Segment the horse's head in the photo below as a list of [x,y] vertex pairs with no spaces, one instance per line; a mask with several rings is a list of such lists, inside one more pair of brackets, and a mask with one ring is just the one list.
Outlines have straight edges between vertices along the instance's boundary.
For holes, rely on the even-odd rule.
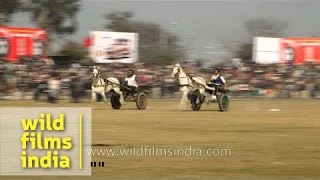
[[181,67],[179,63],[177,64],[173,67],[173,69],[171,75],[172,77],[176,77],[179,76],[181,69]]
[[94,66],[93,69],[92,74],[94,78],[98,78],[100,74],[100,70],[99,72],[100,67],[96,66]]

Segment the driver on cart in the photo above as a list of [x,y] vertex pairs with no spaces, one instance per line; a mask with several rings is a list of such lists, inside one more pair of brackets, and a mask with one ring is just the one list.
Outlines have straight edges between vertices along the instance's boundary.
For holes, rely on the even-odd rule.
[[125,99],[130,93],[132,94],[137,92],[138,90],[138,84],[137,77],[134,73],[134,70],[130,69],[126,78],[125,79],[125,85],[126,85],[129,90],[130,88],[130,92],[129,92],[125,95]]
[[226,80],[225,79],[220,73],[221,70],[217,68],[215,70],[214,68],[214,73],[212,77],[211,76],[211,80],[208,84],[208,86],[213,87],[215,87],[215,91],[214,92],[210,92],[212,93],[212,97],[211,100],[213,101],[217,100],[217,96],[216,98],[217,93],[219,90],[225,92],[227,88]]

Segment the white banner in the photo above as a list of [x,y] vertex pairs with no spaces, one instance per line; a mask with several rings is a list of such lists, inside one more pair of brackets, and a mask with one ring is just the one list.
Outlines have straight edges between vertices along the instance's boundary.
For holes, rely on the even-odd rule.
[[281,56],[280,49],[280,44],[281,38],[260,37],[259,37],[255,37],[253,41],[253,61],[260,64],[266,64],[279,63],[281,58],[279,57]]
[[95,31],[90,32],[90,36],[92,43],[90,51],[90,55],[93,60],[97,63],[132,63],[137,62],[138,56],[138,34],[136,33],[117,32]]

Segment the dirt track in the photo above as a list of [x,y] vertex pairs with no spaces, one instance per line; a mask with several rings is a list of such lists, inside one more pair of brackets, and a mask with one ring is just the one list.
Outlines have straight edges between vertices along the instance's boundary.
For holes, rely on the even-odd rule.
[[[63,102],[53,105],[47,103],[0,101],[1,107],[8,106],[88,106],[92,107],[93,149],[131,149],[141,147],[167,149],[186,149],[190,147],[205,150],[209,148],[222,149],[230,149],[232,154],[218,157],[198,156],[166,156],[162,155],[154,156],[139,156],[129,155],[108,156],[92,157],[96,161],[104,161],[106,166],[93,168],[93,177],[97,179],[207,179],[217,178],[222,179],[236,178],[247,179],[251,178],[287,179],[291,177],[320,179],[320,145],[319,141],[320,125],[320,101],[308,100],[232,100],[230,106],[230,111],[225,113],[219,112],[216,104],[204,105],[201,111],[195,112],[189,110],[181,111],[177,109],[178,101],[156,100],[151,100],[147,110],[139,111],[132,102],[124,106],[119,110],[112,110],[110,106],[102,103],[86,103],[74,104]],[[36,179],[31,177],[26,178],[0,177],[0,179]],[[45,180],[58,179],[54,177],[37,177]],[[66,179],[85,179],[90,177],[70,177]]]

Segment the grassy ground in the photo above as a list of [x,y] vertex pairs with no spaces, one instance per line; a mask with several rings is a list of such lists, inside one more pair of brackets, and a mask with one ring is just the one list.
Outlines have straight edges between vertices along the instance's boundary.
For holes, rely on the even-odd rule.
[[[100,103],[82,103],[78,104],[64,103],[53,105],[47,103],[0,101],[1,107],[8,106],[88,106],[92,107],[92,123],[94,148],[130,148],[144,146],[162,148],[186,148],[191,147],[203,149],[214,148],[231,149],[232,154],[227,156],[213,157],[189,157],[142,156],[92,157],[96,161],[102,161],[106,162],[106,167],[93,168],[93,176],[89,179],[205,179],[307,179],[320,179],[320,101],[308,100],[235,100],[231,101],[229,113],[218,112],[217,104],[204,105],[200,112],[184,111],[178,111],[178,101],[169,100],[151,100],[147,110],[137,111],[133,102],[123,106],[121,110],[112,110],[110,106]],[[0,177],[0,179],[35,179],[37,178],[16,178]],[[69,177],[65,179],[85,179],[89,177]],[[38,179],[59,179],[54,177],[37,177]],[[278,109],[281,111],[270,111],[270,109]]]

